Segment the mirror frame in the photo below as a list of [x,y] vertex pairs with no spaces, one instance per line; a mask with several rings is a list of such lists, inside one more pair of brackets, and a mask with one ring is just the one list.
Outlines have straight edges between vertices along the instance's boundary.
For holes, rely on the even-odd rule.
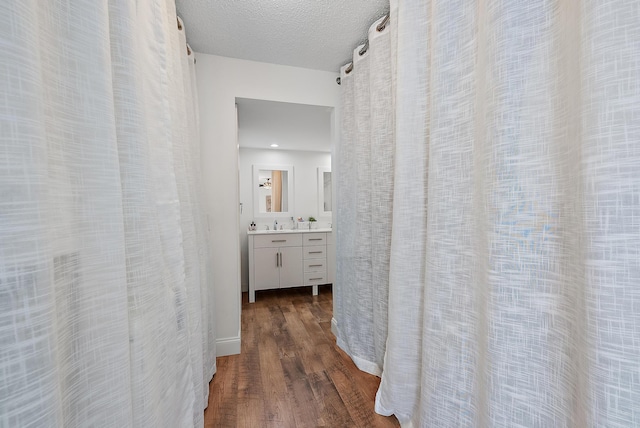
[[[332,211],[324,211],[324,172],[332,172],[330,167],[318,167],[317,179],[318,187],[317,194],[318,192],[318,218],[329,219],[332,217]],[[332,200],[332,206],[334,201],[333,194],[333,182],[331,186]],[[333,175],[332,178],[332,183],[333,181]]]
[[[253,164],[253,213],[255,218],[273,218],[292,217],[294,212],[294,187],[293,183],[294,179],[294,167],[290,165],[258,164]],[[288,210],[281,212],[259,212],[259,170],[275,170],[286,171],[288,176],[287,182],[288,206]]]

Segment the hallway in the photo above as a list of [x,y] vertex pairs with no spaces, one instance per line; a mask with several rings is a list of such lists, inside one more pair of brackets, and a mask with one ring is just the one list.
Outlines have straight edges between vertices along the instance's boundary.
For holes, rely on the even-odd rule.
[[217,358],[218,370],[210,384],[209,406],[205,411],[205,427],[314,427],[318,426],[337,427],[392,427],[399,426],[395,417],[383,417],[374,412],[374,398],[380,379],[358,370],[347,355],[335,345],[335,336],[331,333],[332,301],[331,286],[321,286],[318,297],[312,297],[309,287],[258,292],[255,304],[248,304],[247,293],[243,293],[242,314],[242,354]]

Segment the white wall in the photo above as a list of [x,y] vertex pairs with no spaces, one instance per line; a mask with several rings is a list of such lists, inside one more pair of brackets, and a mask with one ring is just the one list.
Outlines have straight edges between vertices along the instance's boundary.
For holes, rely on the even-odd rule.
[[268,148],[271,143],[278,143],[280,150],[299,150],[325,152],[330,152],[332,143],[331,124],[332,108],[299,104],[237,98],[239,122],[238,134],[241,148]]
[[[259,229],[264,229],[266,225],[273,225],[274,219],[259,218],[254,215],[253,192],[253,180],[252,165],[258,164],[293,165],[294,192],[293,207],[294,218],[302,217],[306,220],[310,216],[319,218],[318,205],[318,194],[317,171],[318,167],[331,167],[331,154],[327,153],[303,151],[288,151],[261,149],[240,148],[239,152],[240,190],[240,201],[243,205],[243,211],[240,218],[241,266],[241,275],[242,291],[248,291],[248,241],[246,231],[251,222],[255,221]],[[287,228],[291,220],[287,217],[277,218],[279,224]],[[318,221],[318,227],[328,227],[330,222],[324,221]]]
[[[240,353],[240,330],[241,300],[238,174],[238,151],[236,137],[236,118],[235,99],[238,97],[334,107],[334,118],[339,118],[339,86],[334,82],[339,73],[334,73],[248,61],[204,54],[196,54],[196,67],[199,103],[201,143],[201,158],[205,191],[205,206],[209,221],[212,246],[217,347],[217,356]],[[338,127],[334,119],[332,134],[337,141],[336,131]]]

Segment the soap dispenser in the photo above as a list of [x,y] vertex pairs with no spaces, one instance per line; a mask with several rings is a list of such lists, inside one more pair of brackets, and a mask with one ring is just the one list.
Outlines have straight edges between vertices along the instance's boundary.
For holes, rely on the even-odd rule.
[[277,220],[274,220],[274,223],[273,230],[277,230],[278,223]]

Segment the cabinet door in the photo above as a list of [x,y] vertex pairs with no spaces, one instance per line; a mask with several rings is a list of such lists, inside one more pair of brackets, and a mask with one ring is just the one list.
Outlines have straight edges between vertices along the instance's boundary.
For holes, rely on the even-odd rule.
[[280,287],[285,288],[289,287],[302,286],[304,281],[303,274],[303,268],[302,247],[284,247],[279,249],[281,256],[280,279]]
[[278,254],[279,248],[256,248],[254,251],[255,290],[261,290],[279,288],[279,272],[280,268],[277,266]]

